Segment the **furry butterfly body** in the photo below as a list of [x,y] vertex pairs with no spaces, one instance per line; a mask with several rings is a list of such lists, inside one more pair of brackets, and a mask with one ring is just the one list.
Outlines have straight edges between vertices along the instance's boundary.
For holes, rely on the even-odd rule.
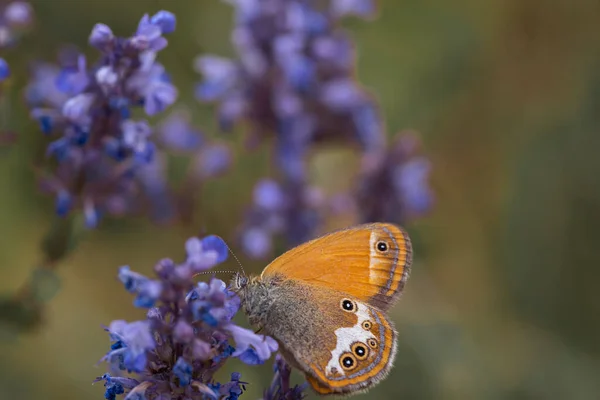
[[268,265],[260,276],[249,278],[238,274],[231,284],[239,293],[250,322],[277,340],[283,355],[290,364],[304,373],[312,388],[321,395],[337,394],[346,395],[366,390],[380,381],[389,373],[395,356],[397,335],[393,325],[385,313],[398,298],[409,275],[412,253],[410,240],[403,230],[393,224],[377,223],[357,226],[328,234],[299,246],[285,253]]

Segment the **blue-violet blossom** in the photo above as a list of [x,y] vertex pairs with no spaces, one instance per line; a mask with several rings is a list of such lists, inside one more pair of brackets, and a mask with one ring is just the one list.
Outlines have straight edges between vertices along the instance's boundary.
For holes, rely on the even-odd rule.
[[172,84],[164,68],[156,59],[158,52],[166,47],[167,41],[164,36],[174,31],[176,22],[175,15],[166,11],[160,11],[153,16],[145,15],[139,23],[137,31],[129,38],[116,37],[108,26],[97,23],[89,38],[89,43],[101,52],[100,60],[90,66],[83,55],[64,52],[60,67],[46,64],[39,64],[33,71],[33,78],[27,89],[27,98],[32,108],[31,115],[39,122],[42,132],[57,138],[48,145],[47,154],[55,160],[56,165],[53,171],[42,178],[42,187],[56,196],[56,213],[65,215],[75,208],[83,209],[87,225],[94,227],[103,213],[118,215],[140,208],[140,197],[145,191],[149,198],[155,198],[157,188],[165,187],[162,169],[154,164],[160,162],[156,154],[156,144],[152,141],[153,129],[145,120],[131,118],[132,109],[140,107],[150,116],[162,112],[176,100],[178,92]]
[[235,61],[212,55],[198,57],[196,67],[204,79],[197,89],[197,97],[203,101],[218,102],[220,126],[226,129],[239,120],[245,119],[252,125],[251,142],[259,141],[268,135],[275,135],[277,162],[286,178],[301,182],[305,176],[303,159],[310,144],[324,140],[350,139],[368,151],[380,149],[384,144],[384,135],[376,104],[354,79],[354,52],[351,41],[338,24],[339,18],[349,14],[367,16],[374,8],[374,0],[331,0],[325,9],[317,8],[317,0],[267,0],[259,1],[227,0],[236,7],[236,25],[231,36],[240,58]]
[[[33,11],[29,3],[24,1],[13,1],[6,3],[0,0],[0,50],[10,47],[15,45],[24,30],[32,24],[33,18]],[[10,76],[10,69],[8,63],[4,58],[0,57],[0,83]]]
[[420,141],[415,131],[399,132],[392,144],[381,154],[368,154],[363,157],[361,169],[352,199],[354,203],[353,207],[358,211],[360,222],[387,221],[401,224],[427,213],[433,205],[434,195],[429,183],[431,168],[431,163],[427,157],[422,154]]
[[[208,282],[194,283],[194,275],[207,271],[228,257],[228,248],[220,237],[209,236],[202,239],[190,238],[186,244],[187,259],[178,264],[169,259],[160,260],[154,268],[155,278],[150,278],[132,271],[128,266],[120,267],[119,278],[127,290],[135,295],[134,305],[148,309],[146,320],[130,322],[119,320],[113,321],[107,328],[112,344],[110,350],[102,359],[110,365],[110,371],[96,380],[104,382],[106,400],[113,400],[120,394],[130,399],[237,399],[245,388],[246,383],[242,381],[240,373],[233,373],[229,382],[223,383],[215,382],[214,374],[230,357],[236,357],[249,365],[262,364],[279,348],[272,338],[256,334],[252,331],[235,325],[231,320],[240,308],[240,298],[228,289],[223,281],[213,278]],[[283,398],[270,396],[271,400]]]

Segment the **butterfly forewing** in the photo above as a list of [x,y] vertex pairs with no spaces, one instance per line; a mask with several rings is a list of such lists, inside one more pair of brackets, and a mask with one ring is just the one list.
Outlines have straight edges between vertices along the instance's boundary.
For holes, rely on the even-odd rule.
[[404,230],[392,224],[382,223],[374,223],[354,227],[330,233],[301,245],[285,253],[273,261],[263,272],[262,277],[278,274],[282,274],[288,279],[298,280],[312,285],[336,289],[382,310],[387,310],[399,296],[409,275],[412,258],[412,251],[410,239]]

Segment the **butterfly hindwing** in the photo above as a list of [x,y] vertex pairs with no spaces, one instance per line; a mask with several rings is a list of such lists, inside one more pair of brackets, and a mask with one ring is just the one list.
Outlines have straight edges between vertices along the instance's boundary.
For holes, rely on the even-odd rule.
[[305,373],[309,383],[319,394],[343,394],[367,389],[385,377],[392,366],[396,348],[396,333],[392,324],[383,312],[345,293],[326,289],[322,287],[299,284],[291,280],[277,282],[277,290],[286,294],[274,302],[267,317],[265,328],[282,346],[281,351],[290,362]]
[[386,316],[378,310],[363,303],[355,301],[358,308],[356,324],[350,327],[340,327],[335,330],[336,338],[336,347],[331,352],[331,357],[326,365],[311,364],[312,379],[307,379],[314,389],[322,394],[341,394],[365,390],[384,378],[392,367],[395,355],[397,342],[397,335],[392,324]]

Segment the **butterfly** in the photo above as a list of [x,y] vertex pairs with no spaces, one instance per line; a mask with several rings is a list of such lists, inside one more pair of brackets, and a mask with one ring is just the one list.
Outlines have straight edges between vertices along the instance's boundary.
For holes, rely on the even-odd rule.
[[305,243],[284,253],[269,264],[260,276],[248,277],[242,273],[237,273],[232,280],[232,288],[239,294],[250,323],[274,338],[280,344],[280,351],[288,363],[304,373],[309,384],[320,395],[348,395],[368,390],[386,377],[392,367],[397,347],[397,333],[386,312],[399,297],[409,276],[412,259],[411,241],[403,228],[387,223],[372,223],[348,228],[330,233]]

